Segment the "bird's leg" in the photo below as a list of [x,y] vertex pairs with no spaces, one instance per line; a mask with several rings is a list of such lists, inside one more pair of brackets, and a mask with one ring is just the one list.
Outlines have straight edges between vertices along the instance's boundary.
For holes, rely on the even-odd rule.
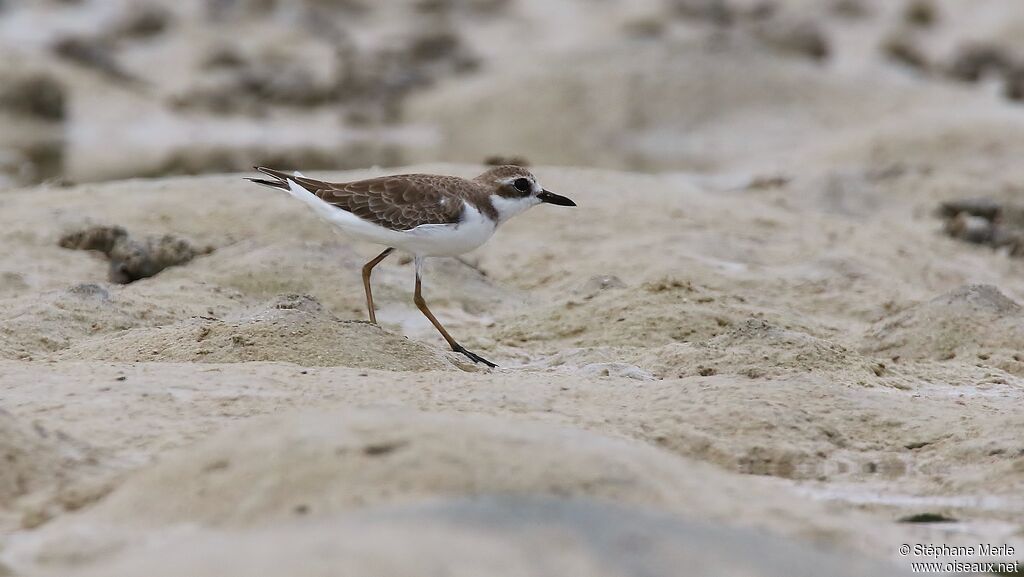
[[415,258],[416,277],[415,284],[414,301],[419,310],[424,314],[455,352],[461,353],[474,362],[481,363],[493,368],[498,366],[497,365],[469,351],[456,342],[431,312],[422,296],[421,289],[421,277],[422,257]]
[[370,322],[376,324],[375,309],[372,296],[370,280],[372,269],[391,254],[395,248],[387,248],[372,260],[365,264],[362,270],[362,275]]

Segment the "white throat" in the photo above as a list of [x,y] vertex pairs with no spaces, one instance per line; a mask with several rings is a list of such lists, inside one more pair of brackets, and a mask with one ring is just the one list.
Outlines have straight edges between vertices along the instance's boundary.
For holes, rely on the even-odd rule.
[[498,224],[502,223],[513,217],[542,202],[535,196],[531,195],[526,197],[512,198],[508,198],[498,195],[491,195],[490,199],[498,215]]

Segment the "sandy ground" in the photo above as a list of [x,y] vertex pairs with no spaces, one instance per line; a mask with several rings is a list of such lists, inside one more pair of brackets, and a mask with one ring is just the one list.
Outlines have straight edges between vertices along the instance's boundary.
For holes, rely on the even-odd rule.
[[[944,236],[938,204],[964,198],[1018,199],[1024,182],[1024,109],[1007,93],[1019,68],[1021,12],[1012,1],[932,2],[934,22],[908,9],[911,3],[790,1],[768,17],[752,2],[675,2],[477,1],[418,3],[446,14],[428,41],[402,44],[415,23],[403,1],[360,12],[356,1],[330,4],[346,40],[338,40],[317,1],[267,9],[274,2],[181,2],[163,32],[135,38],[120,2],[62,6],[11,1],[0,4],[0,49],[16,56],[0,95],[0,346],[0,575],[52,576],[221,575],[321,575],[343,565],[360,575],[653,575],[897,575],[929,557],[900,557],[900,544],[1013,545],[1018,560],[1024,550],[1024,260]],[[502,366],[491,371],[452,353],[412,303],[413,268],[408,258],[393,256],[373,272],[380,328],[367,323],[359,268],[381,249],[345,239],[298,203],[230,174],[91,182],[111,177],[232,170],[265,161],[336,181],[412,171],[474,176],[492,154],[527,157],[544,186],[577,201],[578,208],[539,207],[505,225],[488,245],[460,260],[434,259],[427,267],[424,296],[463,345]],[[119,226],[145,246],[188,241],[198,257],[131,284],[110,283],[110,264],[102,254],[60,247],[63,236],[95,225]],[[96,41],[99,30],[121,69],[78,65],[50,45],[72,32]],[[892,38],[911,44],[922,61],[893,63]],[[999,48],[997,58],[965,58],[964,46],[984,41]],[[252,88],[280,68],[300,72],[271,88]],[[429,71],[432,80],[407,90],[406,66]],[[66,109],[39,72],[61,80]],[[224,21],[245,30],[225,46]],[[316,169],[388,165],[339,173]]]
[[[265,567],[310,554],[301,535],[326,524],[343,533],[361,518],[399,533],[466,505],[499,527],[507,505],[443,500],[492,495],[583,499],[581,515],[604,515],[602,502],[721,526],[731,540],[762,539],[724,527],[753,528],[869,560],[900,563],[895,547],[904,542],[1021,542],[1021,429],[1020,264],[1003,255],[944,238],[928,207],[943,194],[941,173],[910,171],[860,182],[894,201],[855,212],[837,211],[800,177],[773,189],[720,186],[682,173],[651,176],[596,170],[537,168],[544,185],[576,198],[580,208],[540,207],[512,222],[466,263],[438,260],[426,271],[426,296],[458,339],[503,367],[485,371],[450,353],[411,303],[412,266],[396,257],[380,265],[375,281],[382,330],[365,323],[358,267],[375,249],[345,240],[291,199],[227,176],[28,189],[3,195],[4,287],[2,354],[4,452],[13,456],[0,479],[5,514],[4,563],[32,574],[75,574],[80,566],[109,574],[134,574],[202,541],[254,549],[277,531],[295,540]],[[60,234],[90,224],[118,224],[137,234],[173,233],[215,248],[213,253],[126,286],[109,284],[100,255],[57,247]],[[535,544],[563,562],[599,562],[589,550],[560,553]],[[943,514],[956,522],[913,525],[896,520],[921,513]],[[478,166],[430,165],[407,170],[472,175]],[[212,560],[202,571],[250,567],[241,558]],[[324,174],[344,180],[376,172]]]

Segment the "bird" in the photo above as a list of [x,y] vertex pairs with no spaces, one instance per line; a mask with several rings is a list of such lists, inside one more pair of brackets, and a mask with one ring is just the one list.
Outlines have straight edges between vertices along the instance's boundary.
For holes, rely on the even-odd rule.
[[463,347],[447,331],[430,310],[422,294],[422,275],[424,260],[430,257],[448,257],[460,255],[480,247],[490,239],[501,224],[532,207],[541,204],[575,207],[575,201],[545,189],[530,171],[520,166],[506,165],[490,168],[473,179],[431,174],[401,174],[348,182],[330,182],[308,178],[298,172],[292,173],[260,166],[253,168],[269,178],[246,178],[257,184],[285,191],[311,208],[321,217],[348,235],[387,247],[362,267],[362,278],[370,322],[377,324],[370,281],[372,270],[397,249],[412,255],[415,263],[414,303],[441,335],[453,351],[492,368],[497,365]]

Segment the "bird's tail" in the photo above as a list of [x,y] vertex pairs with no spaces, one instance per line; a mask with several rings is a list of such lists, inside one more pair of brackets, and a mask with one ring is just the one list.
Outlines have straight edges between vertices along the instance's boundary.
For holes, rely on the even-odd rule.
[[256,178],[246,178],[246,180],[265,186],[286,191],[290,191],[291,186],[288,180],[297,177],[302,177],[301,173],[296,172],[292,174],[277,170],[259,166],[255,166],[254,169],[275,179],[271,180]]
[[252,178],[246,179],[258,184],[287,192],[292,196],[308,205],[321,217],[332,222],[336,222],[337,213],[339,209],[327,203],[308,188],[319,181],[308,179],[297,171],[291,174],[281,171],[264,167],[253,167],[258,171],[275,179],[271,180]]

